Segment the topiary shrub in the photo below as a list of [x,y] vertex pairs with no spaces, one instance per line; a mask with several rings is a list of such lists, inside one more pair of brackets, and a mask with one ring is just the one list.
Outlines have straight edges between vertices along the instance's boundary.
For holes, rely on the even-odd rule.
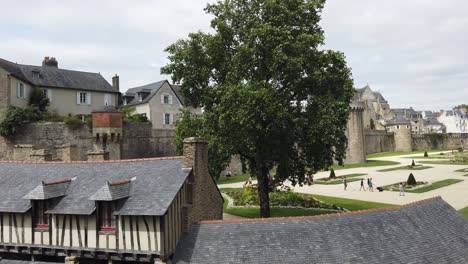
[[331,168],[330,174],[329,178],[334,179],[336,178],[336,176],[333,168]]
[[411,164],[411,168],[412,167],[416,166],[414,159],[413,159]]
[[413,186],[417,185],[416,179],[415,178],[413,174],[411,172],[407,180],[407,185],[409,185]]
[[424,153],[424,157],[428,157],[429,156],[426,150]]

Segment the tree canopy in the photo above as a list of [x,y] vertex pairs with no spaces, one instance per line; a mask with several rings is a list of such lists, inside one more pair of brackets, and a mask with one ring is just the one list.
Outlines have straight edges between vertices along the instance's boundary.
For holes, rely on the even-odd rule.
[[195,107],[204,107],[203,124],[204,133],[210,140],[214,140],[229,154],[239,154],[247,160],[251,173],[257,175],[261,217],[269,217],[269,170],[276,167],[275,181],[289,180],[294,184],[301,184],[307,171],[316,171],[329,168],[335,160],[342,165],[347,145],[345,131],[349,113],[349,104],[354,92],[351,72],[342,53],[324,49],[324,32],[318,24],[325,0],[224,0],[207,6],[206,12],[214,16],[211,22],[213,33],[196,32],[189,35],[188,39],[179,40],[167,48],[170,62],[162,69],[162,73],[171,75],[173,81],[182,84],[182,92],[186,102]]

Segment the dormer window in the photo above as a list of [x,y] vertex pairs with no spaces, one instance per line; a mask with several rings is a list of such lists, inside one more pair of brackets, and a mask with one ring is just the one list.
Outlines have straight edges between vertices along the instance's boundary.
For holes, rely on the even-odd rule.
[[138,93],[138,99],[140,102],[143,101],[143,94],[142,93]]
[[47,201],[43,200],[34,200],[33,202],[32,200],[33,207],[32,205],[33,217],[33,224],[34,228],[41,229],[46,229],[49,227],[48,216],[46,213],[47,209]]
[[35,78],[40,78],[40,71],[36,69],[32,71],[32,77]]
[[98,202],[98,209],[99,213],[98,220],[100,231],[107,232],[114,232],[116,228],[116,218],[114,215],[115,210],[116,206],[114,202]]

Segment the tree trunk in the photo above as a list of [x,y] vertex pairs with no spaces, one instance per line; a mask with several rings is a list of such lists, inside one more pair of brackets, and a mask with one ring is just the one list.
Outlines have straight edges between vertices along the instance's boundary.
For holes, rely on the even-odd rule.
[[268,173],[269,171],[267,167],[263,164],[258,164],[257,169],[258,192],[259,196],[260,208],[260,216],[263,218],[269,218],[270,216],[269,194],[269,182]]

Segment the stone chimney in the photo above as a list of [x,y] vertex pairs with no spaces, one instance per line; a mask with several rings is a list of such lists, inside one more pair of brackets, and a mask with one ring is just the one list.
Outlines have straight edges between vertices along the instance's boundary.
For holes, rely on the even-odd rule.
[[43,68],[44,66],[58,68],[58,62],[56,58],[54,57],[47,57],[49,56],[45,57],[42,63]]
[[119,77],[116,73],[115,75],[112,79],[112,85],[114,89],[118,92],[120,91],[119,88],[120,88],[119,81]]
[[188,209],[188,221],[189,225],[203,220],[217,220],[222,219],[223,203],[223,199],[216,185],[209,172],[208,165],[208,143],[206,139],[193,137],[184,140],[184,151],[183,168],[188,169],[192,169],[192,174],[189,178],[189,188],[191,188],[192,197],[190,205]]

